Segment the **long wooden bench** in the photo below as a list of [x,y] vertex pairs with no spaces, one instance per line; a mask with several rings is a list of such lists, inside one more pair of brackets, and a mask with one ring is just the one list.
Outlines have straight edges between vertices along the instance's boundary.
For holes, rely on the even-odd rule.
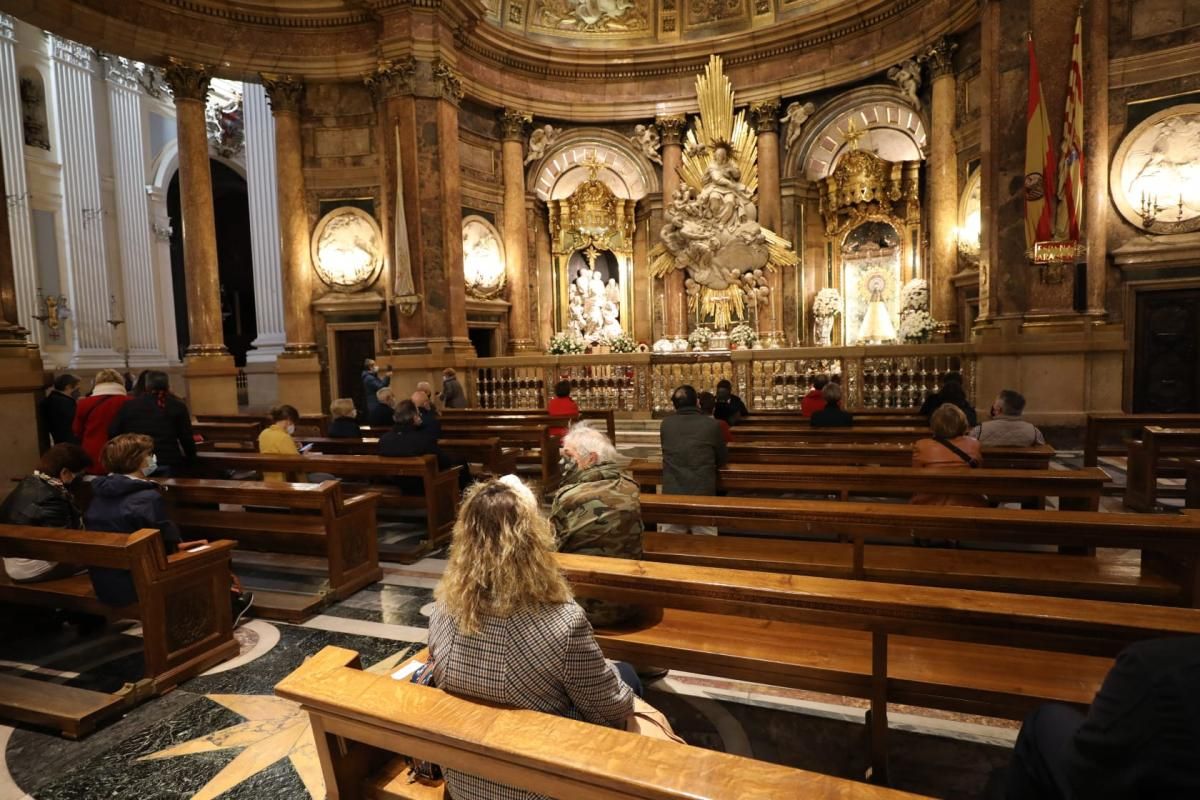
[[[996,499],[1018,498],[1036,498],[1043,508],[1047,497],[1058,497],[1060,510],[1098,511],[1102,488],[1109,476],[1098,468],[1075,471],[978,469],[966,471],[944,471],[905,467],[729,464],[718,472],[719,488],[734,494],[777,494],[783,492],[822,493],[846,501],[852,496],[908,496],[921,493],[983,495]],[[662,484],[662,462],[635,459],[630,466],[633,477],[643,489],[653,493]]]
[[[537,464],[543,491],[550,491],[557,485],[559,474],[559,438],[550,434],[551,427],[556,427],[558,423],[540,422],[509,424],[500,424],[443,418],[440,422],[443,436],[448,439],[475,439],[498,438],[502,447],[517,449],[517,464]],[[374,436],[383,436],[389,429],[370,428],[362,430]]]
[[888,702],[1019,719],[1040,703],[1051,701],[1087,706],[1122,646],[1148,637],[1200,634],[1200,610],[1045,597],[689,566],[558,553],[557,558],[576,595],[660,607],[663,614],[626,627],[596,629],[596,637],[607,657],[724,677],[869,699],[873,778],[886,779]]
[[[1046,545],[1070,548],[1111,548],[1142,551],[1140,570],[1098,571],[1096,585],[1089,587],[1081,583],[1087,574],[1064,575],[1061,581],[1040,572],[1040,560],[1012,574],[988,574],[989,569],[1001,565],[989,554],[963,550],[958,558],[964,577],[944,576],[949,585],[1004,586],[1059,585],[1059,593],[1086,596],[1107,596],[1111,593],[1196,607],[1200,602],[1200,518],[1125,515],[1089,512],[922,506],[761,498],[642,495],[641,516],[645,525],[670,524],[717,527],[720,531],[786,538],[845,537],[850,543],[798,542],[790,549],[797,564],[808,562],[814,574],[839,574],[848,550],[851,578],[867,578],[866,540],[910,544],[916,539],[955,540],[982,543],[998,547]],[[914,582],[941,582],[937,573],[920,569]]]
[[779,426],[747,424],[740,424],[733,428],[735,442],[792,442],[845,444],[850,443],[874,444],[879,443],[897,443],[910,445],[918,440],[931,437],[930,428],[861,426],[845,427],[813,427],[809,425]]
[[[1142,429],[1147,425],[1174,428],[1200,428],[1200,414],[1147,414],[1093,413],[1087,415],[1084,450],[1084,466],[1097,466],[1099,457],[1121,457],[1127,454],[1127,439],[1139,437]],[[1119,437],[1115,443],[1109,439],[1114,436]]]
[[255,443],[264,425],[261,421],[218,422],[199,421],[192,423],[193,432],[201,436],[206,442],[215,443]]
[[[319,484],[190,479],[164,480],[172,518],[180,526],[186,539],[232,539],[240,548],[318,556],[326,560],[328,587],[316,595],[263,589],[248,581],[247,586],[255,590],[255,613],[259,616],[290,621],[304,621],[328,603],[345,598],[383,577],[378,558],[377,513],[379,494],[371,491],[345,499],[340,482],[330,480]],[[271,513],[285,508],[289,513]]]
[[[928,429],[928,420],[920,415],[898,414],[878,414],[866,415],[859,411],[847,410],[855,416],[855,424],[864,427],[878,428],[882,427],[919,428]],[[774,413],[769,416],[755,411],[739,428],[750,426],[756,428],[800,427],[805,428],[811,425],[811,418],[803,415],[799,411],[791,412]]]
[[[445,409],[440,412],[443,419],[466,418],[474,420],[481,419],[491,422],[506,419],[549,417],[548,413],[543,409],[472,409]],[[615,416],[613,409],[581,409],[576,419],[602,422],[605,430],[611,441],[616,442]]]
[[[255,453],[238,453],[202,452],[198,454],[198,466],[220,478],[223,471],[278,472],[303,475],[315,472],[332,474],[346,480],[352,489],[375,492],[379,495],[379,505],[387,508],[420,510],[425,512],[426,535],[416,548],[408,549],[383,544],[379,548],[380,557],[386,560],[413,561],[439,545],[448,537],[456,515],[459,495],[459,468],[439,470],[435,456],[428,455],[410,458],[390,458],[373,455],[329,455],[309,453],[297,455],[279,455]],[[422,495],[407,495],[391,482],[396,477],[420,478],[425,489]]]
[[356,652],[328,645],[280,682],[275,694],[299,704],[308,713],[329,799],[367,797],[392,800],[441,800],[446,796],[441,783],[431,786],[410,782],[402,754],[548,796],[572,800],[732,800],[846,800],[900,800],[913,795],[692,746],[652,738],[535,711],[505,708],[363,670]]
[[[264,426],[271,424],[271,419],[267,415],[237,414],[197,414],[196,419],[201,422],[224,423],[239,423],[254,422]],[[324,414],[301,414],[297,426],[297,433],[303,435],[326,436],[330,417]]]
[[1186,478],[1180,458],[1200,456],[1200,422],[1194,429],[1168,428],[1150,425],[1143,428],[1141,440],[1130,441],[1127,446],[1128,455],[1124,505],[1134,510],[1148,512],[1156,509],[1158,496],[1182,496],[1185,491],[1159,489],[1158,480],[1163,474]]
[[[497,476],[516,472],[516,452],[511,448],[504,448],[497,437],[473,439],[444,438],[438,440],[438,446],[448,453],[463,458],[470,464],[479,464],[481,469]],[[312,445],[312,452],[333,455],[377,455],[379,438],[374,436],[358,438],[299,437],[303,443]]]
[[[912,445],[899,443],[866,444],[852,443],[847,444],[794,442],[789,444],[774,442],[743,442],[736,438],[728,447],[729,463],[912,466]],[[1046,444],[1028,448],[983,448],[984,467],[991,469],[1048,469],[1056,454],[1054,449]]]
[[114,609],[98,601],[87,573],[63,579],[24,584],[13,583],[0,571],[0,602],[65,609],[108,617],[140,619],[145,668],[144,683],[127,693],[109,694],[9,676],[0,681],[0,716],[13,721],[58,729],[70,739],[87,735],[97,724],[151,695],[159,694],[237,654],[238,646],[232,635],[230,555],[235,543],[228,541],[212,541],[204,549],[166,556],[158,530],[140,530],[130,535],[8,525],[0,525],[0,556],[37,559],[129,571],[139,599],[135,605]]

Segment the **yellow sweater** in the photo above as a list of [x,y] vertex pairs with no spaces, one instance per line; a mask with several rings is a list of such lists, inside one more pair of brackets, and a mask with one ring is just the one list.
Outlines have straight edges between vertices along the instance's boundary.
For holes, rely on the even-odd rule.
[[[275,426],[270,426],[261,431],[258,440],[259,452],[265,454],[298,454],[299,451],[295,442],[287,432]],[[282,473],[274,472],[263,472],[264,481],[284,481],[288,478]]]

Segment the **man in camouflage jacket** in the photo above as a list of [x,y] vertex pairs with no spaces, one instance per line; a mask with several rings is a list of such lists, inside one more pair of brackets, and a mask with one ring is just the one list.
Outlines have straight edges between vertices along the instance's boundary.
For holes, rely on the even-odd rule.
[[[641,559],[643,526],[640,515],[639,488],[629,473],[612,460],[617,457],[615,449],[602,432],[583,426],[576,426],[562,439],[563,478],[553,500],[550,516],[555,532],[558,549],[563,552],[635,559]],[[639,615],[640,607],[588,598],[578,598],[592,627],[617,625]]]

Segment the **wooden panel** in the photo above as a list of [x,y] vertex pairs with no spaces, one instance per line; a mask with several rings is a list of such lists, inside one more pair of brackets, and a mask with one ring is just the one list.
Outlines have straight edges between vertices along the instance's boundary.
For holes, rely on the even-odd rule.
[[120,715],[127,704],[122,696],[92,691],[60,684],[0,674],[0,716],[7,720],[61,731],[68,738],[75,739],[87,735],[101,722]]

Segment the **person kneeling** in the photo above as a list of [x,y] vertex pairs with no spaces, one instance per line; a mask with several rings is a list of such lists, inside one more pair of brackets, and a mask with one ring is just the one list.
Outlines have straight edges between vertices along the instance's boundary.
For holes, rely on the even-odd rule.
[[[65,443],[52,446],[42,455],[38,468],[15,487],[0,506],[0,523],[6,524],[53,528],[83,529],[82,515],[71,493],[71,487],[82,479],[84,473],[91,465],[91,460],[81,446]],[[23,558],[3,558],[4,570],[15,583],[30,583],[48,581],[72,576],[81,572],[83,567],[70,564]]]

